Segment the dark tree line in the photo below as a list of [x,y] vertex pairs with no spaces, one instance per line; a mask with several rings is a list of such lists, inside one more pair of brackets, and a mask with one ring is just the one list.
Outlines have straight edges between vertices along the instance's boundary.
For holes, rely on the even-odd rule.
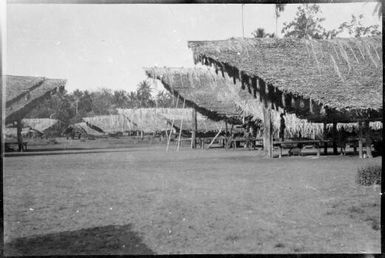
[[61,123],[63,128],[70,124],[80,122],[82,117],[100,115],[117,114],[117,108],[132,108],[155,107],[173,107],[173,98],[168,92],[162,91],[153,96],[151,86],[145,81],[139,83],[135,91],[115,90],[104,88],[96,91],[76,90],[71,93],[65,91],[54,95],[50,98],[45,100],[28,114],[28,117],[33,118],[49,118],[58,119]]

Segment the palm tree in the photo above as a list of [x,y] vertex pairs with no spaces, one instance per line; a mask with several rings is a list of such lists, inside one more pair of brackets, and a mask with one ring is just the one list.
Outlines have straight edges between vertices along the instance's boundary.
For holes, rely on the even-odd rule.
[[286,4],[275,4],[275,11],[276,27],[276,33],[275,31],[276,38],[278,35],[278,18],[280,17],[280,13],[284,11],[285,5]]

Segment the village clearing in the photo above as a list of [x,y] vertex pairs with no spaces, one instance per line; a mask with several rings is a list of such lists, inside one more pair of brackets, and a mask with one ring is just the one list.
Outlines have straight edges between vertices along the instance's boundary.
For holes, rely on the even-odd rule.
[[166,151],[164,145],[148,145],[144,144],[92,152],[79,150],[72,155],[59,152],[16,156],[4,157],[4,215],[5,255],[136,254],[221,253],[343,253],[380,252],[380,187],[356,185],[355,180],[357,168],[369,163],[381,164],[381,158],[361,160],[356,156],[286,157],[279,159],[264,158],[262,151],[212,149],[208,150],[192,150],[184,146],[180,152]]

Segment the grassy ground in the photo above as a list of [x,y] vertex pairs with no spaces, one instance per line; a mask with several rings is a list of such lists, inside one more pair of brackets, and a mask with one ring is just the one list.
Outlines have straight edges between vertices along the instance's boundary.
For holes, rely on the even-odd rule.
[[380,188],[359,186],[355,182],[356,169],[366,163],[381,163],[381,159],[361,160],[356,157],[328,156],[316,159],[312,156],[275,159],[265,159],[259,151],[226,151],[222,149],[202,150],[191,150],[184,148],[179,152],[165,152],[165,146],[134,145],[128,148],[90,152],[80,150],[70,155],[58,151],[53,155],[33,155],[6,157],[4,161],[4,186],[5,254],[19,255],[58,254],[116,254],[133,253],[137,254],[200,253],[259,253],[380,252]]

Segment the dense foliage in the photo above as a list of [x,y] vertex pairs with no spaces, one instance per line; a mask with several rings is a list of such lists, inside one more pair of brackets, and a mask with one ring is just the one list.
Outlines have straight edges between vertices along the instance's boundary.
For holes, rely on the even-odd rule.
[[381,183],[381,175],[382,169],[381,165],[372,165],[360,168],[359,167],[356,178],[356,183],[368,186],[368,185],[379,184]]
[[[354,15],[352,15],[351,21],[342,23],[338,28],[331,30],[327,30],[322,26],[322,22],[326,19],[319,16],[322,14],[319,5],[315,4],[303,4],[305,5],[299,6],[294,20],[288,23],[283,24],[282,32],[284,37],[306,38],[311,39],[326,39],[335,38],[339,34],[347,30],[350,36],[359,37],[378,35],[380,35],[382,31],[379,31],[379,25],[363,26],[362,21],[363,16],[362,14],[357,17]],[[377,12],[377,9],[374,11]]]

